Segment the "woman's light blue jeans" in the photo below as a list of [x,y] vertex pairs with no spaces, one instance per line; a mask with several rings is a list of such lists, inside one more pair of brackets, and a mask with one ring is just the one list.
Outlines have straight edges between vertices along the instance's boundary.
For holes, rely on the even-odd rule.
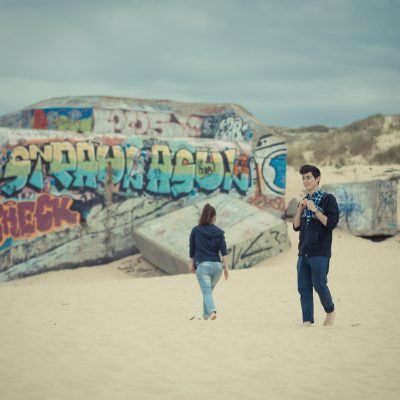
[[212,293],[222,274],[222,262],[205,261],[197,264],[196,275],[198,281],[203,295],[203,318],[207,320],[211,312],[216,312],[215,306]]

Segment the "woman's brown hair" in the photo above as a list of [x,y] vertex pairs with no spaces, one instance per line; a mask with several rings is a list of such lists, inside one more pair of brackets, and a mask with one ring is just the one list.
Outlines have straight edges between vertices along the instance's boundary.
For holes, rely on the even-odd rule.
[[200,218],[199,223],[199,225],[207,225],[212,223],[214,218],[216,215],[216,211],[214,207],[207,203],[203,208]]

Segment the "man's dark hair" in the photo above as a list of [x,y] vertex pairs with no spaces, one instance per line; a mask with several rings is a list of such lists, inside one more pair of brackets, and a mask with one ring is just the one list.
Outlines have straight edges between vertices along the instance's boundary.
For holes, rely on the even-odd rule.
[[316,166],[310,165],[304,165],[300,168],[299,173],[302,175],[306,174],[310,172],[311,172],[314,178],[316,179],[316,178],[321,176],[321,172],[320,171]]

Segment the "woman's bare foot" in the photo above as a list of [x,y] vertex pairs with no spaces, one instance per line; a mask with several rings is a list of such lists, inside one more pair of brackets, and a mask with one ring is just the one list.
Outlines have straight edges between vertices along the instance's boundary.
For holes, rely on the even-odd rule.
[[334,324],[336,313],[335,311],[330,312],[332,313],[327,313],[326,318],[323,324],[325,326],[332,326]]
[[211,312],[213,313],[210,313],[209,318],[210,320],[214,320],[218,317],[217,316],[216,312]]

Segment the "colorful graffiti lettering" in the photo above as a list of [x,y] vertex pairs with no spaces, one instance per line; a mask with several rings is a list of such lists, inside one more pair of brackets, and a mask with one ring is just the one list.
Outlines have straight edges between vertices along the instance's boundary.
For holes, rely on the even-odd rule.
[[161,113],[138,111],[116,109],[112,110],[98,110],[94,109],[94,131],[102,133],[116,133],[132,135],[140,135],[172,137],[197,137],[201,136],[202,117],[190,115],[185,115],[174,113]]
[[238,117],[231,116],[226,118],[225,118],[220,122],[219,126],[219,130],[216,137],[223,140],[240,141],[244,138],[247,140],[251,140],[252,136],[252,131],[247,132],[249,127],[243,122],[242,118]]
[[[111,109],[72,108],[66,107],[62,108],[50,108],[26,110],[22,112],[21,117],[18,122],[14,122],[13,126],[18,123],[18,126],[25,128],[60,130],[82,133],[92,131],[100,133],[112,133],[142,136],[142,135],[158,137],[173,137],[214,138],[232,141],[251,141],[253,137],[253,129],[239,117],[232,113],[228,114],[203,116],[168,112],[140,111],[133,110]],[[5,121],[9,126],[12,122]]]
[[39,109],[24,111],[23,120],[23,127],[37,129],[49,129],[70,131],[77,132],[87,132],[92,130],[93,121],[91,108],[77,109],[79,108],[47,108],[45,109]]
[[36,236],[78,224],[79,218],[79,213],[70,210],[73,201],[67,197],[57,197],[46,194],[42,194],[34,201],[16,201],[8,200],[0,205],[0,246],[9,238],[16,239],[30,239]]
[[194,152],[188,149],[181,148],[174,153],[167,144],[154,144],[149,148],[144,147],[140,148],[133,145],[110,145],[80,141],[75,144],[64,142],[54,142],[40,146],[36,144],[30,144],[26,146],[17,146],[13,148],[6,163],[3,168],[4,172],[0,181],[0,191],[9,197],[23,190],[28,185],[36,191],[44,190],[46,177],[53,177],[56,185],[59,189],[96,189],[100,182],[104,186],[107,165],[111,164],[113,185],[119,185],[120,191],[145,191],[155,195],[171,195],[176,198],[188,194],[195,188],[208,192],[212,192],[219,189],[228,192],[234,187],[241,193],[246,193],[251,184],[250,158],[248,154],[240,153],[234,148],[221,151],[198,150]]
[[112,132],[117,133],[133,135],[140,135],[172,137],[195,137],[214,138],[233,141],[250,141],[253,137],[253,130],[239,117],[233,115],[228,117],[221,116],[208,116],[186,115],[166,112],[160,113],[117,109],[115,110],[94,110],[94,131],[98,132],[108,133]]

